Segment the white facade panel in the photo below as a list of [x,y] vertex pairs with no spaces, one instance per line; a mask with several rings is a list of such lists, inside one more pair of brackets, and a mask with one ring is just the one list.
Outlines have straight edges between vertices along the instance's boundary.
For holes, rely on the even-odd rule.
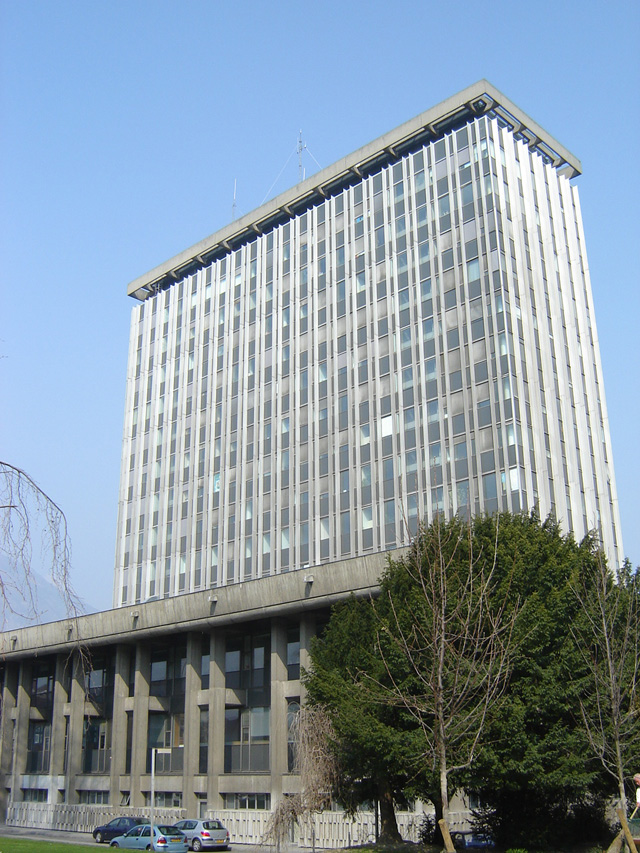
[[114,595],[115,606],[243,581],[404,545],[424,519],[437,512],[470,514],[508,510],[552,514],[579,539],[592,529],[598,530],[612,566],[618,565],[622,548],[598,346],[577,193],[568,176],[491,109],[397,155],[392,148],[368,172],[351,176],[294,209],[275,210],[268,228],[258,228],[199,264],[196,257],[187,274],[147,296],[132,312]]

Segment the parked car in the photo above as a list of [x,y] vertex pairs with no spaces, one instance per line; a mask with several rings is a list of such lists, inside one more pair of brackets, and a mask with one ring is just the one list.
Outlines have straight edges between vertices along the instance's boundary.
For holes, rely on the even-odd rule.
[[92,834],[96,842],[101,843],[110,841],[117,836],[123,835],[133,827],[146,823],[147,819],[140,817],[135,817],[127,816],[125,817],[118,817],[111,820],[108,824],[99,826],[94,829]]
[[[172,853],[187,853],[189,845],[185,834],[175,827],[162,824],[158,825],[154,824],[153,828],[154,832],[153,851],[172,851]],[[150,835],[150,824],[146,824],[134,827],[123,835],[115,837],[110,843],[110,847],[137,850],[152,850]]]
[[177,822],[175,826],[185,834],[191,849],[197,853],[202,850],[216,848],[224,850],[230,849],[230,837],[228,831],[219,820],[204,820],[186,819]]

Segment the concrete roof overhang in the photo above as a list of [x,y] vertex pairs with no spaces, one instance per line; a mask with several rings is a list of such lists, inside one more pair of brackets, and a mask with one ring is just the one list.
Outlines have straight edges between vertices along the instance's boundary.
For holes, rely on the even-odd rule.
[[162,637],[170,634],[226,628],[270,618],[285,618],[316,610],[327,608],[352,594],[359,597],[375,595],[388,558],[384,552],[193,593],[128,606],[84,616],[69,618],[55,622],[6,631],[0,634],[0,656],[6,661],[56,653],[71,652],[79,646],[89,649]]
[[581,162],[518,107],[485,79],[476,83],[380,137],[300,183],[131,282],[128,286],[128,295],[142,301],[233,250],[339,192],[347,186],[399,159],[405,154],[441,137],[447,132],[462,126],[475,117],[486,114],[495,117],[531,148],[538,151],[545,160],[572,178],[582,173]]

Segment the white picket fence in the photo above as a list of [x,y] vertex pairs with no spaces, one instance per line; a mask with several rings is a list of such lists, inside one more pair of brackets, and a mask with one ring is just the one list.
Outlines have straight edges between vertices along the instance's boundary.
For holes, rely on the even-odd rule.
[[[114,817],[128,815],[148,816],[148,808],[120,807],[19,802],[10,804],[7,809],[6,823],[11,826],[85,832],[92,832],[95,826],[109,822]],[[289,841],[291,846],[304,848],[337,849],[369,843],[375,841],[375,815],[370,812],[359,812],[352,819],[340,811],[326,811],[314,815],[295,826]],[[232,844],[262,844],[266,834],[271,811],[242,809],[210,811],[208,816],[219,818],[229,831]],[[398,812],[397,817],[399,832],[406,841],[417,842],[422,813]],[[187,816],[186,810],[177,808],[155,808],[155,821],[171,824]],[[468,812],[453,812],[450,816],[450,831],[463,831],[469,828]]]
[[[149,808],[142,808],[96,805],[79,805],[26,802],[15,802],[7,807],[6,823],[11,826],[82,832],[92,832],[96,826],[107,823],[115,817],[131,815],[144,817],[149,815]],[[163,808],[155,807],[154,812],[154,822],[172,824],[186,816],[185,810],[176,808]]]

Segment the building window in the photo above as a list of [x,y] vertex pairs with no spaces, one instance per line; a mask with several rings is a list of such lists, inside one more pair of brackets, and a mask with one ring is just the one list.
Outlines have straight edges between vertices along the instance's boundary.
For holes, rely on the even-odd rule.
[[149,692],[151,696],[164,697],[184,697],[185,691],[186,669],[186,644],[178,642],[175,646],[167,647],[159,647],[152,650],[151,655]]
[[48,802],[48,790],[41,788],[30,788],[28,789],[22,789],[22,798],[24,802],[33,802],[44,803]]
[[228,637],[225,655],[225,673],[226,687],[234,689],[242,688],[260,692],[260,696],[253,692],[252,697],[256,705],[261,698],[269,693],[270,679],[269,671],[270,639],[268,635],[257,634],[240,637]]
[[43,713],[49,713],[53,705],[55,662],[56,660],[47,660],[34,663],[30,695],[31,701],[31,706],[36,708]]
[[44,774],[49,773],[51,733],[51,726],[50,722],[31,721],[29,723],[27,746],[27,752],[25,773],[35,773]]
[[85,674],[85,692],[87,697],[98,711],[105,717],[111,717],[113,703],[113,668],[111,659],[104,657],[95,657],[90,660],[90,668]]
[[296,768],[297,736],[297,723],[299,718],[300,708],[299,699],[289,701],[287,710],[288,754],[288,772],[294,772]]
[[[182,808],[182,792],[160,791],[156,791],[154,799],[154,807],[167,808]],[[149,806],[150,802],[150,792],[145,792],[145,805]]]
[[82,773],[88,773],[104,774],[110,772],[111,751],[110,746],[110,726],[109,721],[97,718],[90,718],[85,720],[83,733],[82,754]]
[[223,795],[224,799],[224,809],[252,809],[267,810],[271,808],[270,794],[236,793],[227,793]]
[[184,713],[170,714],[159,712],[150,712],[148,717],[147,772],[151,772],[152,749],[164,750],[155,754],[155,773],[162,774],[181,773],[183,769],[184,751]]
[[299,627],[289,628],[287,634],[287,666],[288,680],[294,680],[300,678],[300,634]]
[[208,635],[203,637],[202,641],[200,670],[201,688],[205,689],[209,688],[210,682],[210,638]]
[[99,805],[108,805],[110,801],[110,796],[109,791],[80,790],[78,793],[78,799],[80,804]]
[[199,746],[199,766],[198,773],[206,775],[208,771],[208,758],[209,712],[208,708],[200,708]]
[[225,742],[224,773],[251,772],[269,772],[269,729],[270,709],[266,707],[254,707],[252,708],[227,708],[225,712]]

